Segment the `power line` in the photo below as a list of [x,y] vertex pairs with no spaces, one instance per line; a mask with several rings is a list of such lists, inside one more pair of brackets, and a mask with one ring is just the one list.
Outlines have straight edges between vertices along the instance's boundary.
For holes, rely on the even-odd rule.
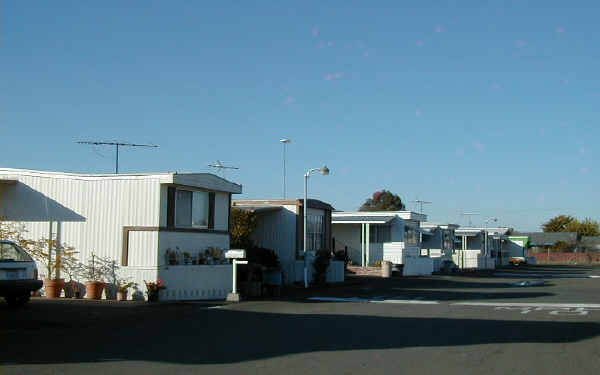
[[134,147],[149,147],[156,148],[160,146],[156,145],[144,144],[139,144],[119,142],[95,141],[77,141],[76,143],[80,144],[95,145],[104,145],[115,146],[116,153],[115,168],[115,174],[119,174],[119,146]]

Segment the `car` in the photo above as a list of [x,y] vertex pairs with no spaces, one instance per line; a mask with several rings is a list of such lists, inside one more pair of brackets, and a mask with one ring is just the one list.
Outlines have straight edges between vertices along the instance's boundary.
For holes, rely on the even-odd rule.
[[28,255],[26,251],[14,242],[6,240],[0,240],[0,297],[4,297],[9,306],[17,307],[23,305],[29,301],[32,292],[39,290],[43,284],[41,280],[38,280],[38,271],[35,261]]
[[513,266],[517,267],[523,264],[527,264],[527,259],[524,257],[510,257],[509,259],[509,263]]

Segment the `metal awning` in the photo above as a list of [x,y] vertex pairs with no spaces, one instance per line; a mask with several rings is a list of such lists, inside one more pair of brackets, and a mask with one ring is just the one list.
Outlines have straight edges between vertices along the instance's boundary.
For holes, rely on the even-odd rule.
[[396,218],[396,216],[373,216],[359,215],[337,216],[334,215],[332,218],[332,224],[367,224],[365,223],[372,224],[386,224]]
[[455,231],[455,235],[461,236],[474,237],[475,237],[481,234],[481,232],[479,231],[475,232],[471,232]]
[[240,206],[234,205],[233,208],[238,208],[245,211],[248,211],[256,213],[262,213],[279,211],[280,210],[284,208],[280,206]]

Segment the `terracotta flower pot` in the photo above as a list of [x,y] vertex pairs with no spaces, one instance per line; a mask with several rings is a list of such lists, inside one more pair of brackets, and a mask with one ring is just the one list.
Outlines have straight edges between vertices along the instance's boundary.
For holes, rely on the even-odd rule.
[[95,300],[101,299],[102,294],[104,287],[104,282],[93,281],[92,282],[88,282],[85,284],[86,290],[86,295],[88,299],[97,299]]
[[128,292],[126,291],[118,291],[117,294],[117,300],[120,301],[126,301],[128,298]]
[[63,288],[64,288],[65,284],[64,279],[44,279],[43,283],[44,283],[46,298],[56,298],[60,297]]

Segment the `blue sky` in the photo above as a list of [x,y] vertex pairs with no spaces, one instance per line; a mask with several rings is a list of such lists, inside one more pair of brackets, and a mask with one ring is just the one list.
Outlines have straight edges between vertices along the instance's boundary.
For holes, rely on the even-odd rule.
[[245,186],[242,198],[277,198],[282,196],[282,137],[293,139],[287,150],[288,196],[302,196],[304,171],[327,164],[332,175],[312,177],[309,186],[310,196],[327,201],[339,209],[354,210],[376,190],[387,189],[399,194],[411,209],[416,198],[434,202],[425,209],[431,221],[466,223],[461,211],[479,212],[472,222],[479,224],[486,217],[496,216],[502,224],[525,230],[537,230],[542,222],[559,213],[600,219],[597,195],[600,81],[597,15],[600,7],[595,1],[452,1],[377,2],[357,1],[242,2],[238,1],[119,1],[1,2],[0,93],[1,167],[109,174],[115,170],[113,149],[78,145],[76,140],[104,140],[159,144],[159,149],[121,149],[120,172],[204,172],[217,160],[241,168],[224,176]]

